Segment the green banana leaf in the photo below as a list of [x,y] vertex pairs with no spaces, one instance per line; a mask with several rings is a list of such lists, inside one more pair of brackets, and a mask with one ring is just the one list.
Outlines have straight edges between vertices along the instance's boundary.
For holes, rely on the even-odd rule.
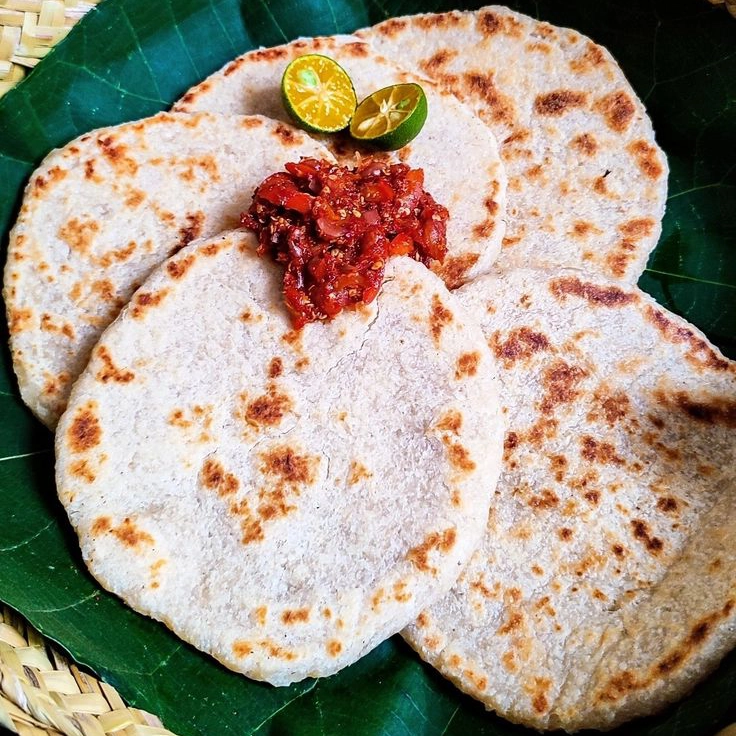
[[[133,704],[158,714],[180,736],[268,734],[319,735],[517,735],[532,733],[503,721],[457,691],[421,662],[397,636],[337,676],[278,689],[236,676],[176,639],[161,625],[136,614],[100,589],[87,573],[54,489],[52,437],[20,403],[7,348],[3,348],[0,376],[0,599],[24,614],[38,628],[114,685]],[[666,306],[690,319],[732,358],[736,352],[736,20],[702,0],[514,0],[511,7],[554,23],[574,27],[610,48],[649,109],[659,141],[671,160],[670,193],[662,238],[639,284]],[[49,150],[90,129],[146,116],[166,108],[190,86],[239,53],[260,45],[271,45],[302,35],[344,32],[399,14],[450,9],[450,4],[424,0],[104,0],[22,84],[0,101],[0,227],[3,251],[28,175]],[[736,716],[736,656],[732,655],[685,700],[661,714],[620,729],[620,734],[706,736]]]

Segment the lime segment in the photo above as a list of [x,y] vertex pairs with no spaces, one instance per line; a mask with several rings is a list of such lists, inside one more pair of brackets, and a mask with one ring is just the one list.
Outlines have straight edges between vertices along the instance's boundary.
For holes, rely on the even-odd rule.
[[379,90],[371,94],[358,105],[350,125],[350,133],[356,139],[386,150],[395,150],[404,146],[419,134],[426,120],[427,114],[427,101],[423,90],[418,84],[411,83],[390,86]]
[[343,68],[331,58],[316,54],[308,54],[296,58],[286,68],[282,78],[281,89],[284,106],[295,121],[302,127],[313,132],[329,133],[338,131],[347,127],[355,111],[357,100],[351,80]]

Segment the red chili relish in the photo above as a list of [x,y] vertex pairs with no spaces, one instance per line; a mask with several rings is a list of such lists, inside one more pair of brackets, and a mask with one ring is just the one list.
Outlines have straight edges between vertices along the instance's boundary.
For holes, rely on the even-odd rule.
[[423,189],[424,171],[401,164],[392,165],[365,159],[354,169],[306,157],[298,163],[286,163],[286,171],[269,175],[256,190],[251,208],[241,215],[241,224],[258,234],[258,255],[269,255],[278,263],[285,264],[284,295],[295,327],[299,328],[308,322],[332,318],[345,308],[360,303],[370,303],[377,295],[383,280],[385,263],[392,255],[407,255],[428,266],[432,260],[442,261],[446,254],[446,225],[450,213]]

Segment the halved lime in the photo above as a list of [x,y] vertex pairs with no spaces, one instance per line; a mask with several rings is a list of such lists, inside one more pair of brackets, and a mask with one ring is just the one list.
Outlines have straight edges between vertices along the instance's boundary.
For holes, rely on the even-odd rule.
[[371,94],[360,103],[354,113],[350,127],[350,134],[358,140],[385,150],[395,150],[404,146],[417,136],[426,121],[428,108],[425,93],[420,85],[413,83],[405,83],[382,88]]
[[355,111],[357,99],[351,80],[343,68],[331,58],[317,54],[307,54],[296,58],[287,66],[282,77],[281,88],[284,106],[300,126],[313,132],[327,133],[340,131],[347,127]]

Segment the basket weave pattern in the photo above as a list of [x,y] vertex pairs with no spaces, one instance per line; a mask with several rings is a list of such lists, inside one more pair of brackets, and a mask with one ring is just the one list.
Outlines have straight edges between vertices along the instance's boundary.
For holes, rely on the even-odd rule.
[[100,0],[0,0],[0,97],[4,94],[25,76],[27,70],[36,65],[48,52],[52,46],[66,36],[73,25],[89,10],[97,4]]
[[175,736],[163,727],[158,718],[138,709],[127,707],[115,689],[79,668],[56,649],[19,615],[7,607],[0,605],[0,725],[21,736],[163,736]]

